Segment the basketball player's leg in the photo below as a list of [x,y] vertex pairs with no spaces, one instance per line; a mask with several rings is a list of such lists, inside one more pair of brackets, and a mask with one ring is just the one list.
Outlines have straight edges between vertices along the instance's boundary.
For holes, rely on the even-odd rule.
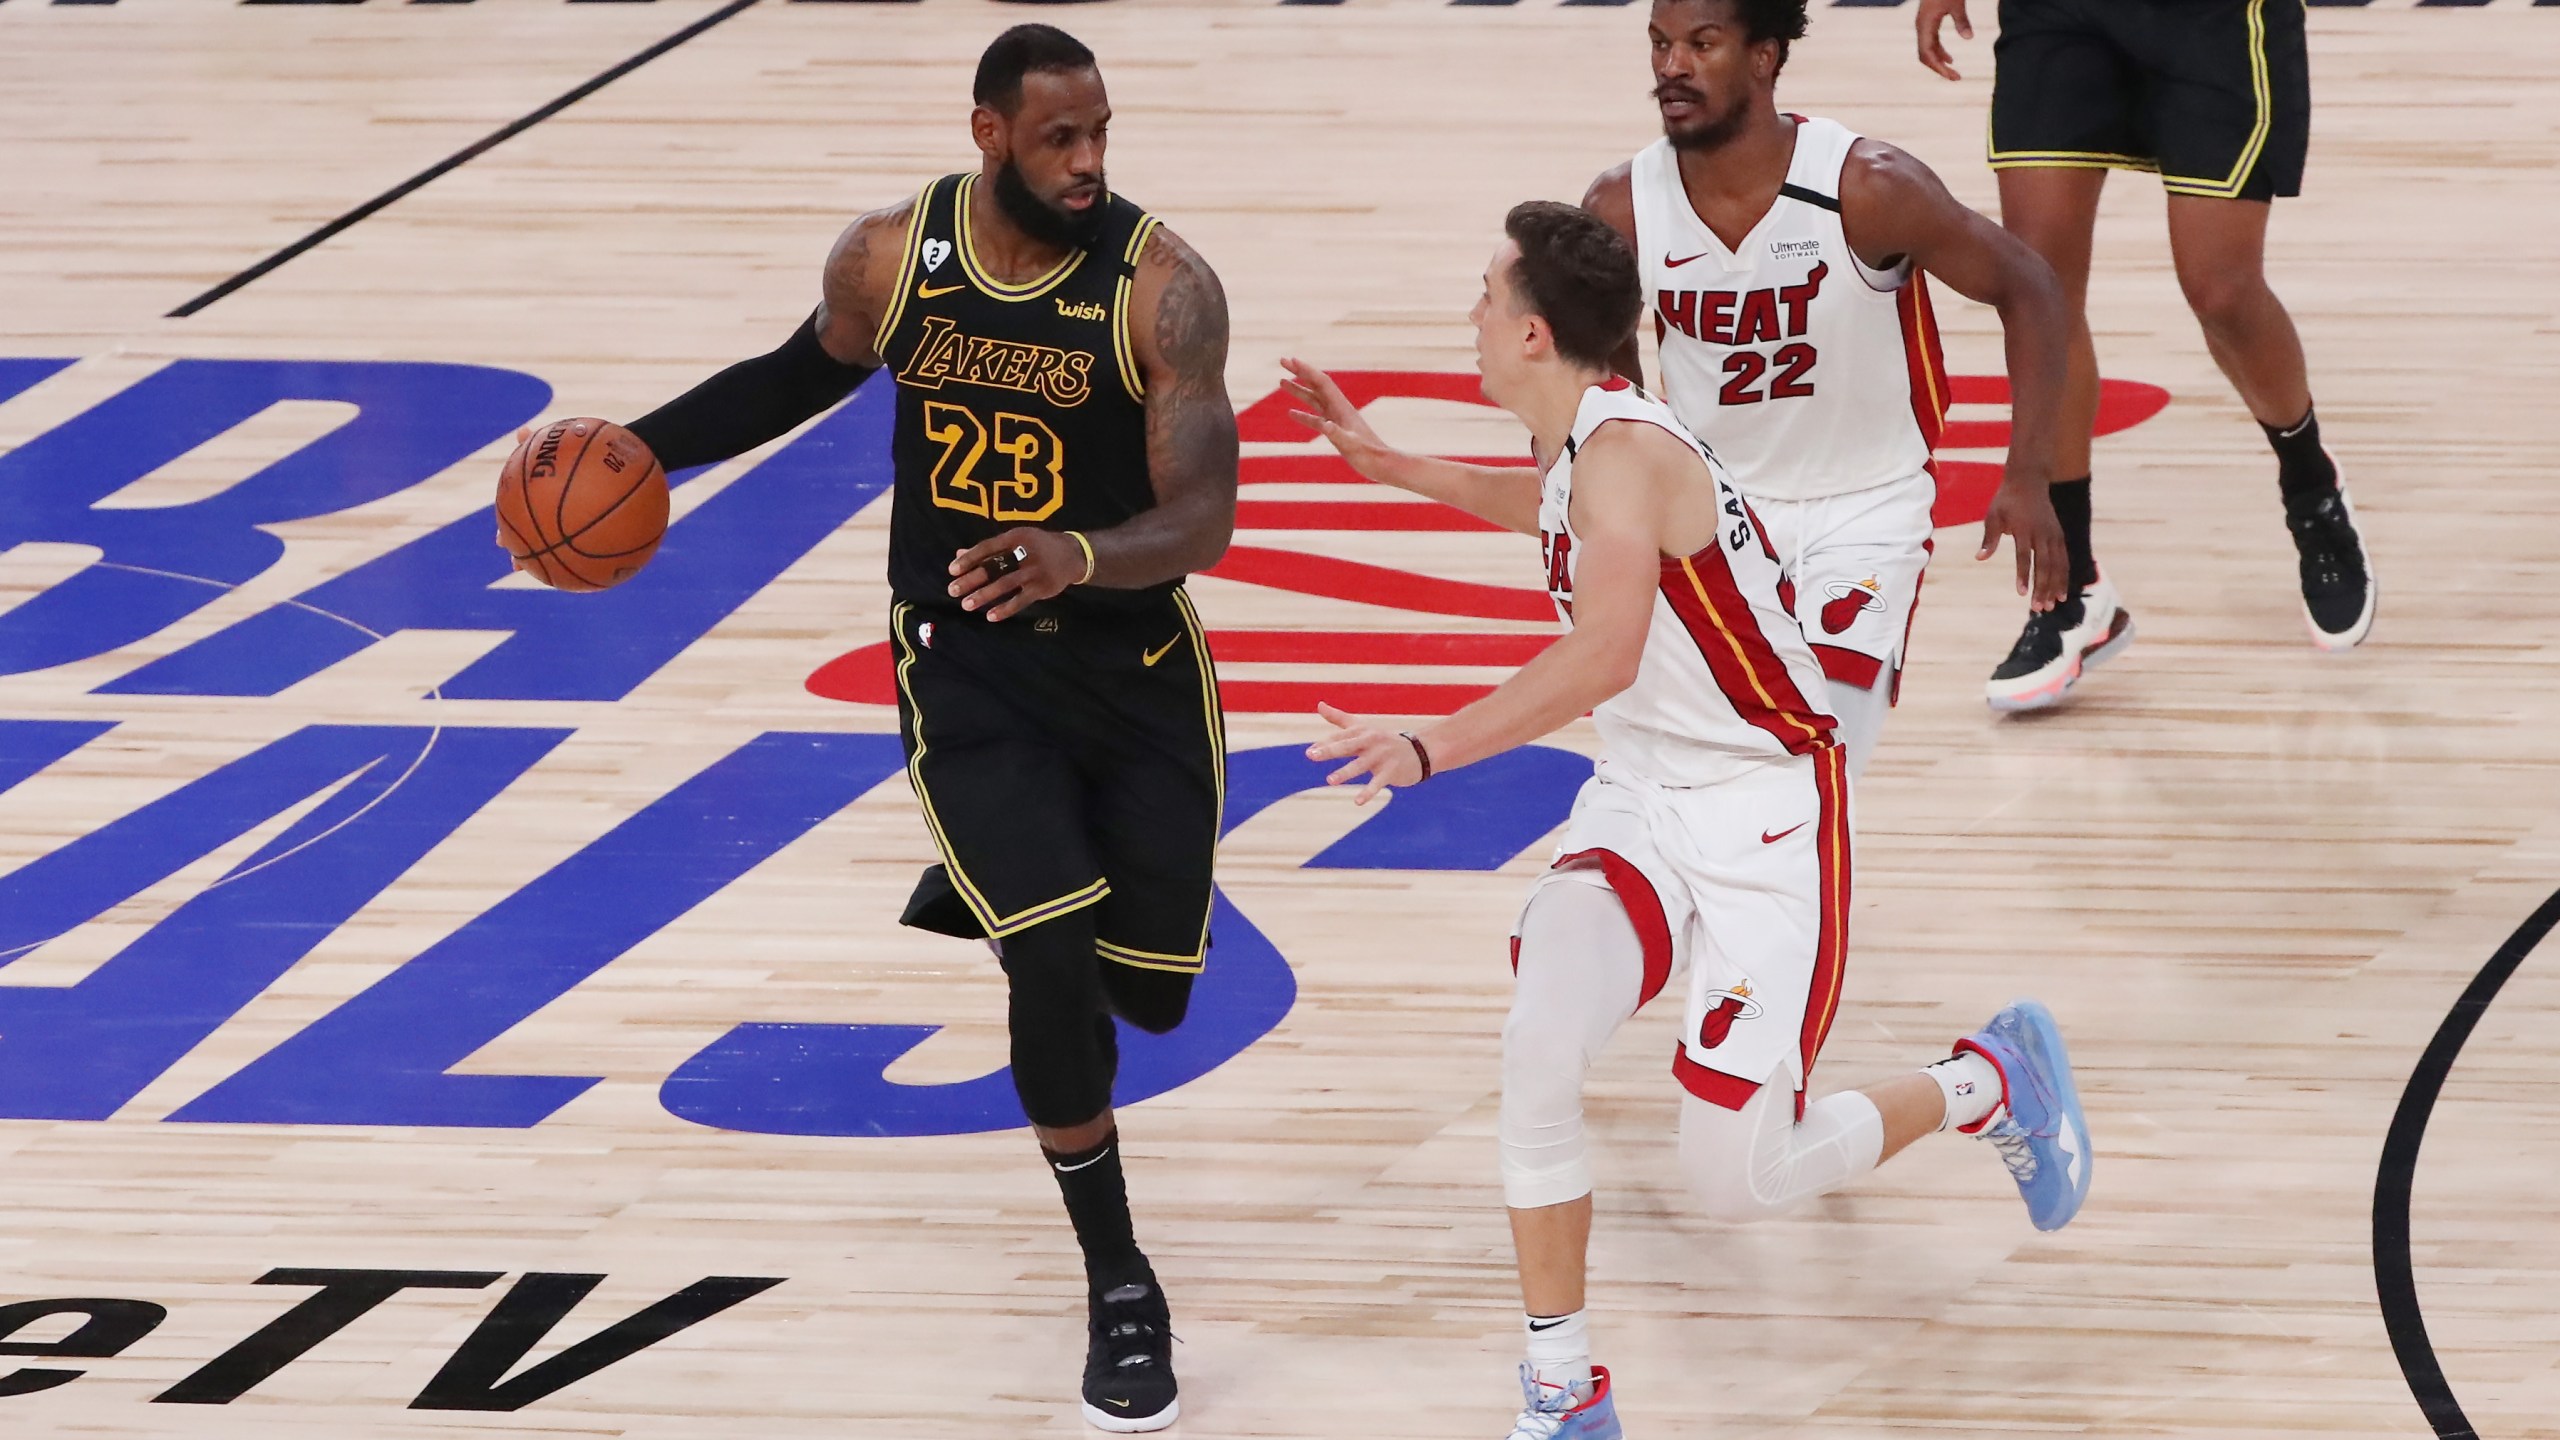
[[2089,666],[2113,657],[2131,639],[2132,625],[2094,557],[2091,443],[2100,399],[2100,375],[2085,312],[2096,216],[2107,173],[2105,165],[2036,166],[2020,163],[1998,170],[2003,225],[2052,264],[2068,295],[2072,319],[2062,420],[2050,493],[2064,536],[2071,571],[2069,595],[2052,611],[2029,616],[2010,654],[1997,665],[1985,688],[1988,703],[2002,711],[2042,708],[2059,702]]
[[[963,622],[936,623],[903,606],[892,621],[900,648],[900,713],[909,777],[968,923],[993,941],[1008,979],[1008,1023],[1014,1088],[1058,1185],[1088,1273],[1089,1347],[1083,1407],[1112,1429],[1157,1428],[1178,1414],[1170,1368],[1152,1359],[1134,1367],[1097,1367],[1096,1357],[1119,1358],[1090,1319],[1115,1305],[1135,1312],[1130,1333],[1150,1342],[1170,1333],[1161,1296],[1136,1241],[1110,1103],[1118,1056],[1098,949],[1097,926],[1110,886],[1091,838],[1086,785],[1062,741],[1078,703],[1072,660],[1032,634],[1001,634]],[[930,874],[917,899],[938,890]]]
[[1737,1109],[1692,1095],[1683,1095],[1679,1151],[1683,1174],[1708,1217],[1731,1224],[1773,1217],[1858,1180],[1923,1137],[1950,1129],[1979,1126],[1999,1108],[2003,1097],[1998,1066],[1978,1055],[1963,1051],[1917,1072],[1807,1102],[1799,1119],[1794,1092],[1784,1083],[1762,1083]]
[[1524,1309],[1523,1428],[1531,1435],[1613,1436],[1617,1433],[1606,1373],[1593,1367],[1584,1304],[1593,1183],[1582,1106],[1583,1078],[1621,1024],[1667,984],[1675,968],[1673,937],[1688,928],[1688,900],[1651,842],[1648,829],[1661,819],[1628,787],[1596,776],[1579,794],[1553,869],[1533,889],[1514,936],[1515,994],[1503,1031],[1503,1085],[1498,1130],[1502,1179],[1515,1243]]
[[[1797,765],[1752,776],[1691,800],[1699,847],[1686,863],[1703,939],[1691,971],[1688,1014],[1673,1070],[1684,1091],[1679,1151],[1684,1175],[1709,1216],[1733,1224],[1768,1217],[1855,1181],[1926,1135],[1953,1127],[1986,1136],[2048,1171],[2031,1192],[2024,1176],[2019,1183],[2037,1223],[2051,1229],[2075,1214],[2087,1180],[2085,1131],[2058,1033],[2040,1007],[2023,1002],[1928,1067],[1872,1085],[1799,1104],[1840,1003],[1851,895],[1848,796],[1838,755],[1818,752]],[[1760,839],[1809,809],[1813,817],[1775,844]],[[2056,1180],[2075,1156],[2074,1189]]]
[[1194,979],[1207,964],[1216,844],[1223,819],[1225,742],[1215,678],[1204,640],[1186,603],[1176,599],[1123,626],[1123,639],[1088,644],[1087,674],[1097,694],[1075,745],[1092,842],[1112,890],[1098,908],[1097,943],[1105,992],[1114,1012],[1142,1030],[1163,1034],[1182,1023]]
[[2322,442],[2301,341],[2292,319],[2264,277],[2264,247],[2272,201],[2173,193],[2167,198],[2170,233],[2177,275],[2213,357],[2252,413],[2277,457],[2279,490],[2289,531],[2295,540],[2306,624],[2315,646],[2340,651],[2358,645],[2370,629],[2378,595],[2336,464]]
[[2130,58],[2117,42],[2101,5],[2082,0],[2019,0],[2004,7],[1996,54],[1988,157],[1997,175],[2002,225],[2050,263],[2064,287],[2073,317],[2067,386],[2054,474],[2066,482],[2089,474],[2089,441],[2098,402],[2098,371],[2084,313],[2098,203],[2110,168],[2147,168],[2149,149],[2138,122],[2139,82]]
[[2032,0],[2003,8],[1992,105],[1990,160],[1997,174],[2002,224],[2052,265],[2070,301],[2072,328],[2051,498],[2064,533],[2072,590],[2060,606],[2028,617],[2014,646],[1986,682],[1986,700],[1998,711],[2033,709],[2058,703],[2090,665],[2111,657],[2130,639],[2131,627],[2097,568],[2092,540],[2091,443],[2100,396],[2098,365],[2085,313],[2096,215],[2109,168],[2151,169],[2151,147],[2140,123],[2141,83],[2108,5],[2088,0]]
[[1825,676],[1828,708],[1836,720],[1852,776],[1862,772],[1894,701],[1931,548],[1935,483],[1926,472],[1872,489],[1777,507],[1755,506],[1780,553],[1794,587],[1795,616]]
[[[1096,905],[1084,954],[1098,996],[1095,1023],[1104,1036],[1116,1036],[1114,1015],[1151,1034],[1171,1031],[1184,1020],[1193,984],[1206,963],[1215,846],[1222,803],[1223,737],[1205,643],[1183,605],[1172,603],[1117,621],[1081,616],[1079,637],[1062,649],[1072,669],[1057,679],[1051,721],[1057,745],[1074,767],[1083,832],[1109,888]],[[1087,1419],[1106,1429],[1159,1428],[1179,1415],[1169,1303],[1151,1265],[1133,1242],[1117,1261],[1088,1264],[1091,1335],[1085,1385]],[[1125,1212],[1116,1129],[1096,1138],[1097,1174]],[[1062,1190],[1084,1183],[1069,1162],[1059,1166]],[[1182,635],[1194,643],[1167,649],[1166,639]]]
[[2327,651],[2360,644],[2372,622],[2377,589],[2334,460],[2322,445],[2301,339],[2291,317],[2265,278],[2265,240],[2274,200],[2299,193],[2308,146],[2309,83],[2302,6],[2223,7],[2181,15],[2158,36],[2148,100],[2150,126],[2158,135],[2171,247],[2181,287],[2213,357],[2258,422],[2277,459],[2279,489],[2289,530],[2296,543],[2305,620],[2314,644]]
[[2092,336],[2086,321],[2086,297],[2093,258],[2095,222],[2108,172],[2107,167],[2040,167],[2013,164],[1996,172],[2002,225],[2045,259],[2064,288],[2072,317],[2063,412],[2054,461],[2054,475],[2085,481],[2091,470],[2091,441],[2100,398],[2099,373]]
[[1094,942],[1094,911],[1090,906],[997,941],[1009,985],[1009,1031],[1013,1082],[1037,1142],[1056,1180],[1083,1258],[1090,1292],[1133,1281],[1152,1282],[1147,1259],[1137,1243],[1110,1097],[1118,1063],[1117,1030],[1108,1012]]
[[1518,1255],[1524,1304],[1532,1322],[1581,1311],[1593,1182],[1584,1125],[1582,1087],[1587,1071],[1644,997],[1644,946],[1624,905],[1597,867],[1553,871],[1540,881],[1521,917],[1514,996],[1502,1033],[1502,1096],[1498,1127],[1503,1183]]
[[2273,205],[2267,200],[2228,199],[2173,193],[2167,196],[2168,227],[2177,279],[2213,358],[2260,424],[2282,429],[2303,419],[2312,405],[2304,351],[2292,319],[2265,277],[2265,239]]
[[1605,1372],[1594,1368],[1585,1304],[1585,1281],[1593,1208],[1593,1181],[1584,1126],[1582,1088],[1588,1069],[1668,968],[1659,955],[1668,941],[1655,937],[1656,961],[1647,964],[1648,946],[1605,873],[1588,854],[1575,866],[1542,877],[1519,921],[1514,999],[1503,1029],[1501,1104],[1498,1125],[1503,1186],[1515,1248],[1524,1314],[1523,1408],[1517,1427],[1535,1436],[1558,1432],[1600,1437],[1617,1434]]
[[2282,429],[2305,419],[2311,404],[2303,348],[2291,318],[2266,281],[2264,245],[2274,198],[2298,194],[2307,151],[2309,94],[2301,5],[2264,7],[2230,7],[2154,19],[2138,33],[2145,79],[2145,129],[2154,136],[2166,198],[2169,237],[2178,280],[2215,361],[2261,424]]

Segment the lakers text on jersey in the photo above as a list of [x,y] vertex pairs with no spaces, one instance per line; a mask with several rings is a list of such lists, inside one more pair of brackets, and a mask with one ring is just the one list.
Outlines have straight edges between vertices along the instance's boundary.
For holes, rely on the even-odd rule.
[[[965,173],[935,180],[915,203],[894,292],[876,346],[898,382],[889,572],[893,593],[909,606],[967,617],[947,593],[949,557],[1014,526],[1093,532],[1122,523],[1156,503],[1147,469],[1143,385],[1127,327],[1136,261],[1158,222],[1132,203],[1112,195],[1096,237],[1046,274],[1017,285],[1000,281],[979,261],[970,225],[979,182]],[[1074,589],[1028,609],[1034,624],[1079,611],[1129,612],[1158,606],[1173,585],[1137,590]]]

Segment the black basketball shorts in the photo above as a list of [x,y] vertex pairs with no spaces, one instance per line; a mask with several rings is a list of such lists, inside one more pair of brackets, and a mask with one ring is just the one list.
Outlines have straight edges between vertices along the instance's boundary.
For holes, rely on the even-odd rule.
[[1214,854],[1223,806],[1225,739],[1211,654],[1189,599],[1178,591],[1134,613],[1019,615],[997,624],[902,603],[893,610],[894,652],[908,773],[963,914],[933,903],[931,875],[907,918],[924,928],[1000,938],[1087,907],[1094,907],[1098,953],[1106,960],[1188,982],[1205,964]]
[[2172,194],[2261,201],[2299,193],[2307,146],[2310,103],[2303,0],[2001,0],[1989,148],[1992,168],[2125,168],[2157,171]]

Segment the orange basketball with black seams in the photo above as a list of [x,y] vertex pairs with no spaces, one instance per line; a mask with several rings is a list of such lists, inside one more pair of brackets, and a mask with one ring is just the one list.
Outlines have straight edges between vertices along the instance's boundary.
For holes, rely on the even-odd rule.
[[528,435],[508,458],[499,481],[496,506],[500,540],[522,570],[552,588],[571,591],[600,591],[624,581],[644,567],[662,540],[669,518],[669,492],[664,470],[646,444],[622,426],[594,417],[559,420]]

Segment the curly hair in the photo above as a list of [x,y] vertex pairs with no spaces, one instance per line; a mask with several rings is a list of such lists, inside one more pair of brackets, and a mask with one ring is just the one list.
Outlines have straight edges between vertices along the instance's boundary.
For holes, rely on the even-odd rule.
[[1782,70],[1788,56],[1791,43],[1805,36],[1809,23],[1807,0],[1725,0],[1742,26],[1748,43],[1776,40],[1778,48],[1778,67]]

